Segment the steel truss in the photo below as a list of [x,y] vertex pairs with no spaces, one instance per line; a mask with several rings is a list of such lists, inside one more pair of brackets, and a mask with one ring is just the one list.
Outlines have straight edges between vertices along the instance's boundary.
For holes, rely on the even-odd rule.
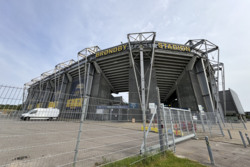
[[[79,146],[81,137],[83,122],[87,115],[87,111],[88,107],[89,97],[87,97],[87,90],[90,94],[90,89],[92,88],[88,86],[93,84],[88,82],[92,82],[90,79],[89,74],[90,76],[90,64],[88,61],[88,56],[95,53],[101,49],[97,46],[95,46],[93,47],[86,48],[78,52],[77,59],[78,57],[78,65],[79,79],[80,91],[80,95],[82,103],[82,111],[81,116],[80,123],[77,140],[74,157],[74,161],[73,166],[75,166],[77,161],[78,153]],[[80,58],[84,58],[84,69],[85,67],[84,74],[84,94],[82,94],[81,74],[80,65]],[[84,95],[84,99],[83,97]]]
[[[129,45],[130,57],[130,64],[133,68],[136,84],[139,98],[143,115],[142,114],[143,119],[144,135],[144,140],[143,145],[145,153],[146,151],[146,132],[145,128],[146,124],[146,110],[148,106],[148,101],[150,89],[151,80],[152,74],[152,70],[154,61],[154,57],[155,39],[156,33],[154,32],[145,32],[141,33],[132,33],[127,35]],[[146,97],[145,87],[145,83],[144,54],[144,49],[149,47],[148,46],[148,45],[150,41],[152,52],[152,54],[150,58],[151,59],[149,68],[150,69],[146,69],[147,72],[149,70],[149,76],[147,92],[147,96]],[[136,69],[135,60],[136,56],[132,55],[134,54],[132,50],[132,44],[136,44],[136,48],[134,45],[133,49],[139,49],[140,57],[140,70],[139,74],[141,78],[141,87],[140,87],[138,82]]]
[[[226,113],[226,109],[225,86],[225,78],[224,67],[223,63],[220,62],[220,58],[219,47],[211,42],[207,40],[203,39],[197,39],[193,40],[190,40],[185,43],[185,45],[189,45],[191,47],[192,51],[200,56],[201,56],[205,63],[205,65],[206,71],[210,81],[211,87],[212,97],[214,101],[214,107],[213,111],[215,111],[220,114],[221,118],[224,118],[224,116],[221,105],[219,96],[220,84],[222,84],[223,95],[224,107],[224,113]],[[223,82],[220,82],[220,78],[221,80]]]
[[84,59],[84,69],[85,67],[84,76],[84,95],[86,91],[86,84],[87,74],[87,70],[88,56],[92,54],[94,54],[99,51],[100,51],[100,48],[97,46],[91,46],[93,47],[88,47],[78,52],[77,56],[78,64],[79,79],[80,89],[80,94],[82,97],[81,86],[82,86],[81,81],[81,77],[80,72],[81,74],[80,67],[80,59]]

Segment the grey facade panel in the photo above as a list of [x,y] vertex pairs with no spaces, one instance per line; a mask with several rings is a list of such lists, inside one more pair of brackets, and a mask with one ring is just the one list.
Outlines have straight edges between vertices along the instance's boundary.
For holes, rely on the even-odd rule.
[[[236,93],[236,92],[231,89],[225,91],[226,99],[226,115],[244,114],[242,115],[246,114],[245,113],[240,101],[237,94]],[[224,106],[223,91],[220,91],[219,94],[219,95],[222,105],[224,111]]]
[[245,114],[244,110],[239,99],[238,95],[237,94],[234,90],[230,89],[228,90],[230,91],[235,104],[235,106],[239,114]]

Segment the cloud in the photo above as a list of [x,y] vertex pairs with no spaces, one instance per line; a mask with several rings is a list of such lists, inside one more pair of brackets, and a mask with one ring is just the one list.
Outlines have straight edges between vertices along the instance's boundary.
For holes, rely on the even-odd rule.
[[15,83],[21,85],[44,72],[54,68],[56,64],[72,59],[77,59],[76,55],[78,51],[89,46],[97,45],[104,49],[127,41],[126,35],[133,32],[150,31],[156,31],[156,40],[178,43],[184,43],[190,39],[207,39],[220,47],[220,53],[221,61],[225,63],[226,73],[226,86],[235,90],[238,94],[246,110],[250,110],[250,106],[247,101],[250,93],[248,72],[250,71],[248,50],[250,22],[248,22],[250,15],[248,8],[250,5],[249,1],[244,0],[239,3],[232,1],[228,1],[224,0],[215,2],[195,0],[189,1],[158,0],[154,1],[147,0],[131,1],[133,0],[124,1],[121,0],[117,1],[112,0],[104,1],[97,0],[91,1],[64,1],[58,0],[50,1],[46,0],[42,1],[35,1],[25,0],[21,1],[11,0],[6,1],[0,1],[0,76],[5,78],[2,82],[9,84]]

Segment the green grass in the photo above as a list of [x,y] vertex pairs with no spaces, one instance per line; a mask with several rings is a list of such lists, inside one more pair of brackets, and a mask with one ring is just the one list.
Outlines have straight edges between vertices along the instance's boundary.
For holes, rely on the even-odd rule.
[[205,166],[197,162],[184,158],[179,158],[175,156],[172,152],[166,152],[163,154],[158,154],[150,156],[149,156],[146,158],[142,157],[144,156],[139,156],[127,158],[120,161],[119,161],[105,165],[105,167],[205,167]]

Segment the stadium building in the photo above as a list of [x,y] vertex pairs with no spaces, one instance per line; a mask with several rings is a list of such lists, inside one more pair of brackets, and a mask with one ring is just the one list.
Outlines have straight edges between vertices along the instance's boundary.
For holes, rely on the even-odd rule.
[[[101,115],[106,113],[117,112],[118,119],[131,121],[132,117],[138,120],[142,119],[141,114],[144,112],[149,115],[148,103],[163,103],[167,106],[182,108],[190,108],[193,113],[204,112],[215,112],[220,114],[222,118],[225,114],[222,104],[226,105],[225,97],[224,66],[219,59],[219,47],[209,41],[204,39],[194,40],[189,40],[184,44],[179,44],[162,41],[156,41],[156,32],[145,32],[127,34],[128,42],[102,50],[97,46],[85,48],[78,53],[77,61],[71,60],[56,65],[55,69],[45,72],[38,77],[25,84],[28,93],[24,106],[24,110],[40,107],[44,108],[51,107],[59,108],[61,112],[61,117],[67,118],[70,113],[73,118],[80,118],[83,111],[85,118],[92,120],[97,119],[108,120],[109,116],[96,117],[96,113]],[[112,93],[119,93],[122,92],[128,92],[129,96],[128,104],[112,96]],[[222,85],[221,95],[219,96],[219,85]],[[124,117],[129,110],[130,116]]]

